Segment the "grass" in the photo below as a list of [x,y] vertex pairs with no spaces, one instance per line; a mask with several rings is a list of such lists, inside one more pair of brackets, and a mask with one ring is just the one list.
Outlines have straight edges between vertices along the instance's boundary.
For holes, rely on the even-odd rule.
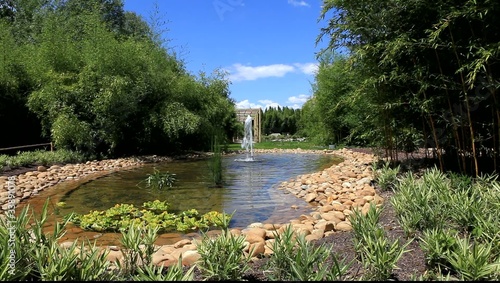
[[[24,151],[20,151],[15,155],[9,156],[11,155],[0,154],[0,172],[3,171],[26,166],[39,165],[49,166],[55,164],[84,162],[95,158],[87,157],[79,152],[61,149],[57,150],[51,151],[44,150]],[[328,149],[328,146],[324,145],[318,145],[308,141],[263,141],[258,143],[254,143],[254,149],[295,149],[300,148],[306,150],[317,150]],[[225,150],[232,151],[243,150],[240,143],[232,143],[225,145]],[[217,165],[218,163],[217,157],[221,157],[216,155],[212,165]],[[217,183],[221,183],[223,181],[217,178],[213,180]],[[218,172],[219,168],[214,168],[216,174]]]
[[[328,146],[322,145],[318,145],[311,142],[305,141],[263,141],[258,143],[254,143],[253,150],[264,149],[295,149],[300,148],[306,150],[317,150],[328,149]],[[227,149],[231,151],[238,150],[243,150],[240,143],[232,143],[227,145]]]

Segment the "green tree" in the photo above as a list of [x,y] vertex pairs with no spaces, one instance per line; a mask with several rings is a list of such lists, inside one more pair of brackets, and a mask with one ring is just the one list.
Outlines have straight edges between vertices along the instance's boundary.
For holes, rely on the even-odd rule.
[[[24,60],[29,60],[29,56],[25,48],[17,43],[12,31],[12,28],[6,20],[0,18],[0,126],[5,134],[8,138],[0,139],[0,147],[7,147],[45,142],[40,136],[41,130],[36,116],[31,113],[25,105],[27,99],[27,95],[34,87],[34,83],[27,73],[27,67]],[[19,129],[22,124],[22,130]]]
[[[124,11],[122,0],[64,1],[4,1],[0,4],[0,44],[2,48],[0,72],[0,111],[0,118],[4,121],[26,114],[27,118],[16,119],[10,123],[13,128],[25,127],[29,121],[39,127],[34,131],[29,131],[35,136],[43,135],[45,139],[54,141],[56,147],[79,150],[91,154],[101,154],[109,156],[140,153],[164,153],[185,149],[210,149],[210,137],[215,132],[223,132],[220,142],[226,142],[237,130],[237,125],[234,101],[229,97],[229,81],[225,78],[226,74],[217,69],[210,75],[201,72],[197,77],[187,72],[183,63],[172,50],[165,47],[161,32],[157,24],[153,26],[135,14]],[[27,28],[35,23],[37,28]]]
[[500,71],[497,67],[499,39],[498,18],[492,15],[498,13],[500,6],[495,1],[440,1],[416,0],[404,1],[400,0],[360,1],[332,0],[324,2],[321,18],[331,17],[317,38],[329,37],[329,45],[323,52],[339,48],[347,49],[355,65],[359,68],[364,79],[356,89],[357,95],[372,96],[372,113],[376,112],[376,125],[388,154],[397,160],[397,150],[411,150],[418,146],[436,148],[441,169],[455,169],[477,175],[480,170],[480,160],[484,161],[484,168],[496,168],[499,149],[499,124],[498,105],[495,96],[500,84],[494,79]]

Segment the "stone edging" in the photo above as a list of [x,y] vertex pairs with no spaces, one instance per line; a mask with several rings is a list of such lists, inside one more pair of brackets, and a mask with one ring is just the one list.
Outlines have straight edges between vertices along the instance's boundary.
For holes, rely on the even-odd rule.
[[[271,247],[276,232],[281,233],[287,225],[292,225],[294,231],[304,234],[307,240],[315,240],[342,231],[348,231],[352,229],[348,217],[357,207],[365,214],[372,203],[379,205],[383,204],[383,199],[377,195],[375,189],[371,184],[373,176],[371,169],[371,163],[376,159],[374,155],[351,151],[347,149],[304,151],[300,149],[292,150],[257,150],[253,152],[294,153],[301,153],[308,152],[340,155],[345,160],[319,172],[301,175],[279,185],[278,189],[286,191],[307,202],[317,204],[315,210],[308,215],[304,215],[285,224],[274,224],[254,223],[243,229],[231,229],[231,233],[238,235],[245,235],[247,244],[245,249],[245,253],[253,249],[253,256],[269,256],[272,252]],[[18,175],[15,180],[16,194],[15,200],[16,204],[47,188],[64,181],[77,179],[98,172],[111,172],[125,168],[130,168],[154,161],[161,161],[161,158],[153,156],[148,159],[126,158],[101,161],[90,161],[80,164],[71,164],[63,166],[54,165],[48,168],[41,166],[37,170]],[[153,263],[158,265],[169,266],[176,264],[181,256],[184,265],[191,265],[200,258],[196,247],[200,237],[193,236],[192,240],[184,239],[172,245],[157,246],[158,250],[153,254]],[[2,176],[0,180],[0,203],[2,210],[0,216],[8,209],[8,177]],[[108,259],[112,261],[123,260],[123,254],[119,247],[113,246],[109,246],[101,248],[109,251]],[[217,235],[221,231],[209,231],[209,235]],[[71,242],[63,242],[62,246],[70,246]]]

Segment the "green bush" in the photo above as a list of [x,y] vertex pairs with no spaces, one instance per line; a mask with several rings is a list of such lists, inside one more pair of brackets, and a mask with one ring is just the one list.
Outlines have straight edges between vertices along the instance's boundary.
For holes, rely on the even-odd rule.
[[[75,242],[70,248],[62,247],[59,243],[64,235],[67,222],[56,222],[51,233],[45,232],[45,226],[48,219],[48,201],[47,199],[40,214],[35,217],[29,206],[25,206],[15,219],[10,218],[4,219],[0,217],[0,242],[3,247],[0,252],[0,280],[19,281],[41,280],[46,281],[79,281],[102,280],[114,280],[114,275],[107,270],[109,263],[106,259],[106,253],[100,253],[98,249],[88,241],[79,245]],[[12,254],[14,258],[14,270],[10,269],[10,260]]]
[[[227,280],[241,280],[245,272],[249,270],[249,265],[253,251],[250,251],[246,256],[244,250],[246,237],[243,235],[233,235],[227,228],[223,229],[221,234],[215,237],[211,237],[204,233],[201,241],[198,245],[197,250],[201,257],[196,265],[201,271],[205,279],[210,280],[222,281]],[[230,217],[222,215],[221,222],[225,223],[225,227],[229,226]]]
[[57,149],[59,150],[51,151],[40,150],[19,152],[13,156],[4,155],[0,155],[0,171],[6,167],[13,169],[18,167],[34,165],[43,165],[48,166],[53,164],[64,163],[73,163],[82,162],[89,159],[85,155],[79,152],[62,149]]
[[[332,254],[326,245],[315,246],[306,240],[304,234],[294,232],[292,225],[287,225],[282,233],[274,232],[275,240],[270,248],[274,251],[266,265],[266,269],[271,280],[276,281],[336,281],[342,279],[349,267],[351,263],[345,264],[344,260],[338,261],[336,255]],[[329,257],[332,261],[332,265],[327,264]]]
[[378,225],[381,210],[372,204],[367,214],[363,215],[359,209],[354,210],[354,214],[349,217],[354,231],[354,245],[357,254],[367,271],[363,278],[370,280],[381,280],[385,281],[391,278],[394,269],[398,268],[397,263],[403,254],[409,251],[405,248],[414,240],[411,240],[403,244],[400,243],[399,239],[390,243],[386,236],[384,228]]

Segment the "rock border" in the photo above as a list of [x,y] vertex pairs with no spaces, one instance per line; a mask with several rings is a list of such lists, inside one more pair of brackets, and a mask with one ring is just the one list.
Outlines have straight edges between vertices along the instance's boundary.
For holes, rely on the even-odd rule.
[[[292,220],[287,223],[253,223],[243,229],[231,229],[230,232],[235,235],[244,235],[246,239],[245,253],[253,252],[252,257],[266,257],[273,253],[271,249],[276,234],[284,231],[287,225],[292,225],[293,230],[297,233],[302,233],[308,241],[317,240],[335,233],[353,230],[349,218],[355,209],[360,209],[364,215],[373,203],[378,206],[382,205],[384,199],[377,194],[372,184],[373,178],[372,165],[376,158],[373,154],[352,151],[348,149],[332,150],[303,150],[299,148],[291,150],[282,149],[266,150],[255,150],[254,153],[310,153],[333,154],[342,157],[344,161],[318,172],[300,175],[278,185],[277,189],[282,190],[315,205],[315,210],[308,215],[304,214],[297,219]],[[65,166],[54,165],[49,167],[39,166],[36,171],[31,171],[15,176],[15,205],[46,189],[64,181],[75,180],[99,172],[106,174],[125,169],[136,167],[147,163],[173,160],[168,157],[149,156],[144,158],[124,158],[64,165]],[[201,257],[197,251],[197,246],[201,240],[201,235],[193,235],[191,240],[183,239],[171,245],[156,246],[157,250],[153,255],[152,264],[163,266],[173,266],[182,256],[182,265],[189,266],[193,264]],[[8,177],[0,175],[0,216],[4,218],[9,204]],[[107,259],[113,262],[117,260],[124,262],[123,251],[117,246],[101,247],[102,251],[108,251]],[[220,234],[220,229],[207,232],[208,236],[216,236]],[[68,248],[74,242],[68,241],[60,244]],[[199,154],[192,154],[186,158],[199,156]]]

